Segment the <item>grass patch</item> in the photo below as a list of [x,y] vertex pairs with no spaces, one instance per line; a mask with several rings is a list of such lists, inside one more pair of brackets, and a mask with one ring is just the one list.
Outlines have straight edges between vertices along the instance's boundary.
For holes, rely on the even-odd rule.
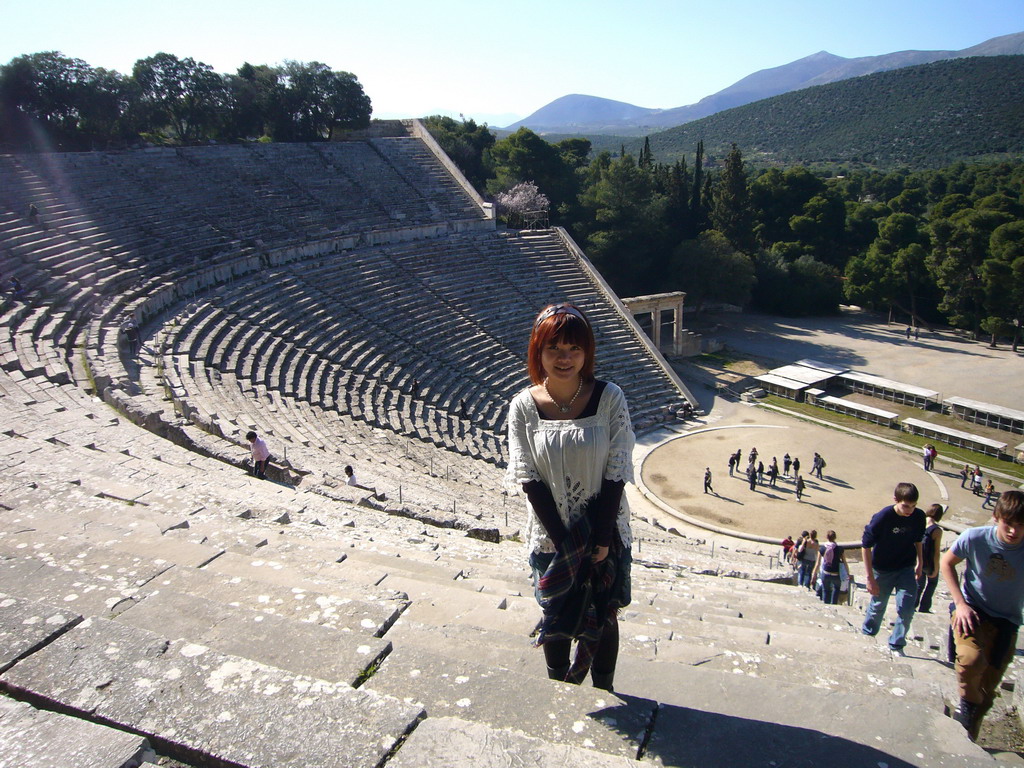
[[[919,453],[925,444],[936,443],[934,439],[910,434],[897,429],[889,428],[860,419],[803,402],[797,402],[774,395],[768,395],[758,401],[784,409],[797,414],[803,415],[838,426],[850,428],[898,443],[908,449]],[[941,457],[962,464],[977,465],[1002,472],[1019,480],[1024,480],[1024,469],[1019,464],[948,444],[939,442],[936,446]]]
[[770,368],[770,364],[752,358],[748,355],[736,354],[726,347],[716,352],[704,353],[691,360],[696,366],[711,369],[723,370],[745,376],[759,375]]
[[354,683],[353,688],[359,688],[376,674],[383,662],[383,658],[379,658],[361,672]]

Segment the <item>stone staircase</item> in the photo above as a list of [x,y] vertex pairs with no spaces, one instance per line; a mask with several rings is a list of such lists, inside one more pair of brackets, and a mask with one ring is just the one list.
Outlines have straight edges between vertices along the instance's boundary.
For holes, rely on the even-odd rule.
[[[528,640],[538,618],[521,543],[485,543],[455,531],[250,478],[222,462],[202,459],[112,415],[102,430],[88,431],[107,407],[85,399],[69,410],[8,395],[0,399],[4,423],[3,522],[0,531],[1,739],[11,765],[28,765],[43,749],[58,764],[123,766],[166,757],[193,766],[500,764],[499,760],[560,760],[559,765],[817,765],[823,753],[839,765],[995,765],[942,711],[953,678],[921,631],[910,658],[892,658],[885,646],[859,635],[860,608],[823,605],[807,592],[782,583],[707,575],[709,556],[637,520],[641,552],[634,569],[634,602],[621,615],[622,648],[615,694],[546,680],[540,652]],[[770,571],[762,555],[725,554],[731,569]],[[83,742],[97,761],[75,762]]]

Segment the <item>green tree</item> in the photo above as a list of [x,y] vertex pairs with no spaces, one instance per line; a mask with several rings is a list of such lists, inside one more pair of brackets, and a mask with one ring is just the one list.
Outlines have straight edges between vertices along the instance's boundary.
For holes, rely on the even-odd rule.
[[276,137],[286,133],[288,118],[284,104],[285,98],[280,68],[266,65],[253,65],[247,62],[240,67],[235,75],[226,77],[227,97],[227,113],[223,135],[230,140],[265,137]]
[[591,182],[581,195],[581,205],[590,224],[585,230],[588,255],[619,295],[633,295],[651,292],[662,283],[667,261],[661,211],[662,199],[654,194],[651,175],[639,168],[632,156],[627,154],[614,160],[606,157],[593,164]]
[[760,175],[750,183],[751,204],[754,212],[754,231],[760,246],[767,248],[778,242],[794,242],[798,241],[790,226],[793,217],[804,215],[804,207],[814,196],[825,192],[825,183],[804,168],[793,168],[783,171],[773,168]]
[[0,69],[0,134],[5,142],[21,147],[39,150],[78,150],[106,146],[125,137],[122,115],[126,109],[129,92],[123,77],[109,70],[94,69],[82,60],[68,57],[56,51],[51,51],[17,57]]
[[1013,220],[1013,215],[999,211],[973,208],[958,211],[949,218],[931,222],[935,246],[928,259],[928,267],[942,292],[940,309],[945,312],[951,324],[970,330],[977,335],[981,329],[981,322],[984,318],[984,288],[981,275],[982,264],[990,257],[989,245],[992,234],[999,227]]
[[283,80],[285,84],[284,101],[290,125],[291,140],[307,141],[330,140],[337,130],[364,128],[369,125],[372,110],[370,101],[355,76],[348,72],[334,71],[327,65],[317,61],[307,62],[287,61],[283,68]]
[[1021,329],[1024,324],[1024,221],[1019,220],[1002,224],[994,230],[990,239],[990,257],[981,265],[981,277],[985,293],[985,307],[987,316],[981,326],[991,334],[991,345],[995,345],[997,335],[1012,333],[1012,349],[1017,352],[1020,341]]
[[655,192],[664,198],[664,225],[669,238],[674,243],[681,241],[692,231],[689,198],[692,180],[684,157],[671,165],[657,165],[654,170],[653,179]]
[[133,68],[133,79],[138,88],[143,128],[156,133],[168,127],[176,140],[183,144],[193,144],[214,134],[225,104],[226,91],[223,80],[210,66],[190,58],[180,59],[172,54],[159,53],[151,57],[137,61]]
[[846,254],[843,241],[846,227],[845,214],[845,206],[839,195],[829,191],[823,191],[810,198],[803,206],[801,213],[790,218],[789,228],[806,253],[812,254],[820,261],[840,269],[844,267]]
[[845,296],[851,302],[877,308],[889,305],[895,306],[919,321],[918,299],[923,286],[929,279],[926,261],[930,244],[927,233],[921,230],[917,217],[904,213],[895,213],[880,222],[878,236],[864,255],[852,258],[846,268]]
[[689,201],[688,230],[686,234],[688,239],[693,239],[706,228],[707,218],[706,201],[703,196],[704,188],[704,171],[703,167],[704,155],[703,141],[698,141],[694,164],[692,188]]
[[754,281],[754,266],[749,257],[737,251],[723,233],[709,229],[694,240],[683,241],[674,251],[670,264],[670,272],[674,283],[687,293],[687,304],[699,312],[709,302],[723,302],[743,307],[749,302]]
[[761,251],[755,259],[755,273],[756,281],[753,292],[753,305],[763,311],[789,316],[799,316],[835,314],[842,300],[842,287],[840,279],[833,268],[818,261],[808,255],[803,255],[791,263],[786,261],[779,253]]
[[495,136],[486,125],[479,125],[472,119],[458,121],[446,116],[434,115],[424,119],[423,123],[437,142],[479,192],[486,192],[486,183],[491,171],[485,163],[485,156],[495,142]]
[[653,168],[653,160],[650,145],[649,137],[645,137],[638,161],[638,166],[642,169],[650,172]]
[[531,181],[549,198],[554,208],[573,201],[578,189],[576,172],[556,146],[551,144],[527,128],[523,127],[514,133],[494,143],[486,156],[495,176],[487,181],[487,192],[493,195],[510,189],[520,182]]
[[742,154],[735,143],[726,160],[724,168],[713,189],[710,217],[711,226],[726,237],[734,248],[750,254],[755,246],[753,230],[753,218],[751,210],[747,176],[744,168]]
[[850,259],[865,252],[872,242],[877,238],[879,221],[887,217],[892,211],[883,204],[877,202],[850,200],[846,203],[846,230],[844,238],[845,248],[845,260],[848,264]]

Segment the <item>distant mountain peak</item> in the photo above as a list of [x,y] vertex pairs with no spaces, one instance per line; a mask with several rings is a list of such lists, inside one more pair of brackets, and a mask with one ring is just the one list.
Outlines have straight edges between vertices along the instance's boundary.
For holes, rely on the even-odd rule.
[[786,64],[754,72],[715,94],[703,98],[696,104],[668,109],[651,109],[595,96],[576,94],[560,97],[527,117],[506,127],[513,131],[523,126],[542,133],[561,133],[641,135],[662,130],[711,115],[721,111],[792,91],[884,71],[960,57],[1024,54],[1024,31],[994,38],[961,51],[905,51],[850,59],[822,50]]

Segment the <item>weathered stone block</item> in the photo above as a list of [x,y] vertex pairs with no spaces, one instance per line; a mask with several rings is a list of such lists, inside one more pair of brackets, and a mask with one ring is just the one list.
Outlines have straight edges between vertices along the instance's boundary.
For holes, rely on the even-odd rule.
[[22,697],[91,716],[149,736],[157,750],[188,762],[221,761],[248,768],[274,768],[318,766],[322,768],[376,766],[422,715],[423,709],[373,692],[290,673],[243,658],[220,653],[193,643],[167,640],[154,633],[96,618],[88,620],[0,676],[0,685]]

